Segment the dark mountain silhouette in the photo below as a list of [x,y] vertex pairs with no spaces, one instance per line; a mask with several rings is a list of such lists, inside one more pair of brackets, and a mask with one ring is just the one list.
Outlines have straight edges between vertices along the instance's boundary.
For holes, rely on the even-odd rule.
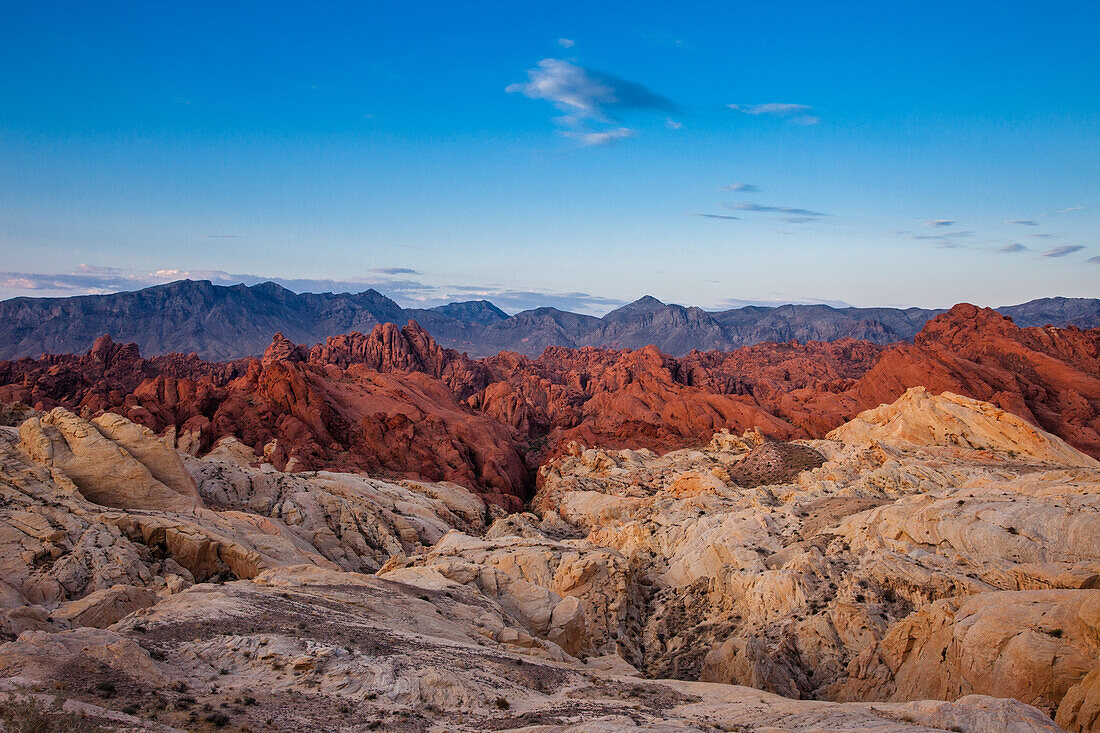
[[[761,342],[828,341],[851,338],[882,344],[911,340],[930,318],[944,311],[914,308],[836,308],[824,305],[752,306],[716,312],[664,303],[649,295],[598,318],[544,307],[509,316],[487,300],[468,301],[427,309],[406,309],[374,289],[358,293],[295,293],[276,284],[220,286],[206,281],[183,280],[133,292],[63,298],[16,298],[0,302],[0,360],[48,353],[84,353],[100,335],[108,334],[118,342],[135,342],[144,354],[195,353],[206,360],[226,360],[261,354],[278,331],[295,343],[314,344],[341,333],[368,332],[377,324],[417,321],[442,345],[479,357],[507,350],[538,356],[547,346],[637,348],[652,344],[669,354],[680,356],[695,350],[728,350]],[[1100,299],[1047,298],[997,309],[1022,327],[1046,325],[1100,327]]]

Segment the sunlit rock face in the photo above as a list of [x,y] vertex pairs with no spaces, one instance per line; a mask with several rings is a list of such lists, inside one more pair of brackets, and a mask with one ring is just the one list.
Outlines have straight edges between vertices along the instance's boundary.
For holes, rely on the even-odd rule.
[[850,730],[1085,731],[1096,727],[1100,620],[1100,470],[1092,458],[998,407],[958,396],[913,389],[892,404],[867,411],[820,440],[777,442],[764,432],[719,432],[704,447],[666,452],[569,446],[542,467],[530,512],[511,514],[456,483],[396,480],[325,471],[280,471],[235,438],[223,438],[201,459],[117,414],[87,420],[65,410],[21,415],[22,425],[0,429],[0,684],[9,689],[63,696],[92,714],[134,727],[226,725],[255,729],[310,730],[360,726],[389,730]]
[[[691,352],[675,358],[650,345],[635,349],[548,347],[536,358],[506,351],[480,360],[441,346],[418,322],[374,324],[369,333],[351,332],[309,346],[276,333],[261,357],[218,363],[179,353],[143,359],[134,345],[119,345],[104,336],[84,355],[52,354],[0,364],[0,400],[47,412],[60,406],[90,421],[110,412],[151,429],[171,446],[191,456],[203,456],[230,437],[252,452],[254,460],[283,471],[328,470],[457,483],[507,511],[519,511],[540,488],[537,472],[551,459],[566,455],[571,443],[619,449],[667,451],[707,445],[715,433],[739,435],[748,430],[774,441],[821,438],[863,411],[890,404],[914,387],[985,401],[1063,440],[1086,455],[1100,457],[1100,329],[1018,327],[1007,316],[963,303],[929,320],[911,342],[885,346],[864,341],[761,343],[731,351]],[[0,422],[14,424],[14,417],[0,415]],[[761,481],[788,480],[762,474]]]

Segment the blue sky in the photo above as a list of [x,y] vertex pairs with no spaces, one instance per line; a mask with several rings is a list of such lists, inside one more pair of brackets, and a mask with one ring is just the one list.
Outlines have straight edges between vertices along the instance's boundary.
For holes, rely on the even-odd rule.
[[4,3],[0,15],[0,297],[64,295],[130,289],[186,276],[251,283],[270,278],[302,291],[379,289],[406,305],[486,297],[510,311],[545,304],[597,314],[648,293],[667,301],[720,309],[748,301],[944,306],[961,301],[998,306],[1050,295],[1100,297],[1100,3],[756,2],[645,3]]

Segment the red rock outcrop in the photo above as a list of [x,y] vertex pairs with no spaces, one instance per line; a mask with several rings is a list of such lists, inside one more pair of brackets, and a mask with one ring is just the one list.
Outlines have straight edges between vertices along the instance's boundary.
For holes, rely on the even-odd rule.
[[573,438],[590,445],[668,449],[705,441],[709,434],[724,427],[737,432],[756,426],[768,437],[820,437],[861,411],[894,401],[911,386],[923,386],[934,392],[949,391],[997,405],[1060,437],[1094,457],[1100,455],[1100,329],[1020,328],[993,310],[962,304],[931,320],[912,344],[902,343],[889,347],[847,339],[831,343],[760,344],[728,352],[694,352],[681,360],[665,356],[651,347],[634,351],[550,348],[535,361],[508,352],[485,360],[495,380],[467,402],[527,435],[549,434],[551,448]]
[[517,508],[531,481],[530,472],[518,450],[512,430],[461,403],[452,388],[439,379],[451,377],[456,389],[477,377],[479,366],[452,352],[444,352],[415,323],[398,330],[390,324],[376,327],[370,335],[354,334],[331,340],[314,355],[277,334],[263,360],[248,359],[226,364],[208,364],[194,357],[173,356],[144,361],[132,346],[119,347],[104,336],[89,354],[0,363],[0,401],[20,401],[45,410],[61,405],[89,416],[112,410],[156,431],[176,430],[178,445],[192,453],[208,450],[220,438],[232,435],[254,449],[258,461],[265,460],[282,469],[337,468],[452,481],[481,490],[486,497],[506,507]]
[[86,356],[57,355],[0,363],[0,402],[21,402],[46,410],[60,405],[89,417],[110,410],[159,432],[173,430],[180,448],[192,453],[208,451],[219,438],[232,434],[280,469],[334,468],[375,471],[453,481],[475,488],[505,506],[515,507],[530,490],[534,467],[572,441],[608,447],[664,450],[706,443],[714,432],[725,429],[738,433],[754,427],[770,438],[820,437],[861,411],[894,401],[912,385],[989,401],[1058,436],[1089,455],[1100,456],[1100,329],[1019,328],[995,311],[962,304],[931,320],[913,342],[886,347],[860,341],[760,344],[730,352],[694,352],[683,358],[672,358],[652,347],[630,350],[548,348],[537,360],[507,351],[480,361],[441,347],[417,323],[378,325],[368,334],[350,333],[307,349],[277,334],[263,358],[216,364],[180,354],[144,360],[132,345],[120,346],[103,336]]
[[1091,456],[1100,457],[1100,329],[1016,327],[1010,319],[991,310],[963,303],[930,321],[911,344],[897,344],[885,350],[871,368],[847,390],[836,392],[808,387],[780,395],[764,407],[813,435],[836,427],[860,411],[895,401],[909,387],[922,386],[935,393],[947,391],[992,403],[1060,437]]
[[720,391],[707,384],[694,384],[682,361],[666,356],[652,346],[633,351],[549,349],[536,361],[508,353],[486,360],[499,380],[468,400],[470,404],[498,420],[534,437],[538,432],[547,431],[551,450],[571,440],[611,447],[642,447],[663,450],[706,442],[713,433],[723,428],[743,430],[757,425],[767,437],[788,438],[798,434],[795,428],[760,408],[751,395]]

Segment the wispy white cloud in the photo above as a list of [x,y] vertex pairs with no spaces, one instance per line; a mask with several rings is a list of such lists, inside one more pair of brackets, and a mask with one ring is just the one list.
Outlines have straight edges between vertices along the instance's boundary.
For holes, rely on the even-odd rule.
[[398,302],[407,307],[428,307],[458,300],[487,299],[506,312],[513,314],[520,311],[543,307],[551,307],[567,311],[596,315],[601,315],[626,303],[626,301],[580,292],[562,292],[546,290],[527,290],[506,288],[498,286],[459,285],[440,288],[439,292],[430,299],[425,299],[422,304]]
[[1030,251],[1030,249],[1024,245],[1019,243],[1011,243],[992,250],[998,253],[1020,253]]
[[1010,219],[1004,221],[1007,223],[1023,226],[1038,226],[1038,222],[1034,220],[1024,219]]
[[380,267],[378,268],[372,268],[368,271],[372,273],[387,275],[406,274],[419,274],[416,270],[404,267]]
[[1041,254],[1041,256],[1045,258],[1061,258],[1077,252],[1083,250],[1085,246],[1077,245],[1063,245],[1051,249]]
[[731,104],[727,105],[731,109],[752,115],[762,115],[785,116],[796,114],[802,114],[807,112],[812,108],[806,105],[785,103],[768,103],[764,104],[749,105]]
[[922,222],[925,226],[934,228],[943,227],[948,227],[957,223],[953,220],[939,219],[929,219],[927,220],[922,220]]
[[704,218],[724,220],[732,220],[741,221],[742,217],[727,215],[723,215],[704,213],[690,213],[685,216],[701,217]]
[[123,268],[93,265],[82,263],[75,268],[75,272],[82,273],[107,275],[110,274],[117,275],[126,272]]
[[728,108],[740,113],[753,116],[764,116],[784,118],[799,124],[810,125],[817,124],[821,118],[811,113],[812,107],[802,104],[782,103],[746,104],[727,104]]
[[54,293],[81,294],[98,294],[123,289],[144,287],[148,282],[122,274],[86,272],[60,273],[40,273],[0,272],[0,292],[9,293],[47,294]]
[[635,133],[632,129],[624,127],[597,131],[591,131],[571,130],[563,132],[563,135],[569,138],[578,140],[583,146],[600,146],[609,144],[622,139],[633,137]]
[[759,192],[760,188],[755,185],[747,183],[737,182],[722,187],[722,190],[746,193],[752,193]]
[[824,217],[829,215],[823,213],[801,208],[788,207],[782,206],[762,205],[751,202],[738,202],[726,204],[726,207],[735,210],[753,212],[762,212],[779,213],[793,215],[799,217]]
[[972,237],[975,233],[970,230],[959,230],[951,232],[945,232],[937,234],[921,235],[915,235],[910,238],[916,240],[949,240]]
[[1081,205],[1073,205],[1060,210],[1055,213],[1061,214],[1084,210],[1088,207]]
[[1087,259],[1086,262],[1094,264],[1100,264],[1100,256],[1094,256]]
[[660,111],[673,113],[679,110],[672,101],[639,84],[608,74],[590,70],[568,60],[548,58],[540,61],[535,68],[527,70],[528,81],[507,86],[505,91],[549,102],[564,115],[555,118],[556,123],[565,128],[563,135],[577,140],[586,145],[601,145],[632,136],[635,132],[621,123],[621,114],[632,111]]
[[575,41],[564,37],[557,39],[557,44],[564,48],[571,48],[575,46]]
[[777,307],[785,305],[813,305],[822,304],[840,308],[851,307],[851,304],[843,300],[803,298],[791,297],[776,293],[769,297],[753,298],[732,298],[719,301],[716,305],[716,309],[720,310],[738,308],[749,306]]

